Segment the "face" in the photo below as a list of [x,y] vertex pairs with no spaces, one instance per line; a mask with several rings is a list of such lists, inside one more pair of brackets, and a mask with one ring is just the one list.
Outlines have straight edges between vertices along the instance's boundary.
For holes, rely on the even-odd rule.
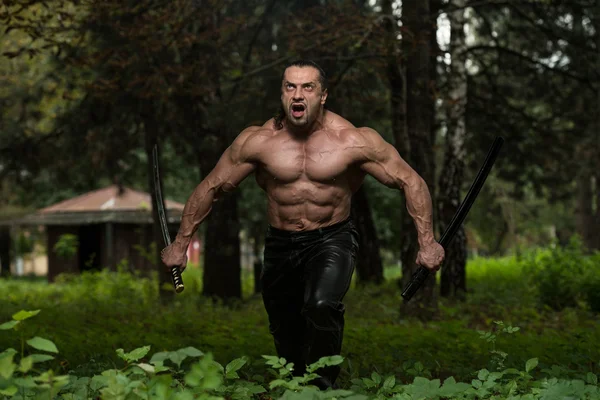
[[315,121],[320,114],[321,107],[325,102],[327,95],[327,90],[323,91],[319,82],[319,71],[312,67],[298,67],[294,66],[289,68],[285,71],[282,86],[282,93],[281,98],[283,107],[286,112],[287,121],[294,126],[298,127],[309,126]]

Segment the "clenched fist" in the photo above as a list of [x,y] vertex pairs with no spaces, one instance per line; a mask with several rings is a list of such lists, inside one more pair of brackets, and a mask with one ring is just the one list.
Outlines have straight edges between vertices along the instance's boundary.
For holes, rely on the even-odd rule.
[[172,267],[176,266],[179,267],[181,273],[185,270],[188,261],[187,254],[187,248],[181,248],[184,247],[175,241],[168,246],[164,248],[161,252],[161,257],[162,261],[170,273]]
[[445,252],[443,247],[438,243],[434,241],[430,244],[425,245],[420,247],[419,251],[417,256],[416,263],[428,269],[432,272],[435,272],[439,270],[443,261],[445,257]]

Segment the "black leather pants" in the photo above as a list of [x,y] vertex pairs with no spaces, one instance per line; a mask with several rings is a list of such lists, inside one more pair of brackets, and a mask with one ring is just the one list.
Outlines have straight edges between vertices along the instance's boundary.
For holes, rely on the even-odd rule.
[[[267,231],[264,256],[264,265],[261,279],[263,300],[269,319],[269,327],[279,356],[294,364],[294,375],[303,375],[306,366],[325,356],[340,355],[343,336],[345,307],[342,301],[349,288],[355,265],[358,249],[358,232],[350,219],[341,222],[324,228],[301,232],[290,232],[269,227]],[[340,366],[321,368],[315,372],[323,377],[311,382],[322,389],[332,387],[340,372]]]

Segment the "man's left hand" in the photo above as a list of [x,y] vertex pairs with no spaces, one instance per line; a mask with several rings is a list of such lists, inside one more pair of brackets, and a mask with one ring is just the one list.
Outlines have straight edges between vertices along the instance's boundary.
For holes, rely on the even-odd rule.
[[420,247],[419,251],[417,256],[416,263],[430,270],[430,272],[435,272],[439,270],[443,261],[445,257],[445,252],[443,247],[438,243],[434,241],[430,244],[425,245]]

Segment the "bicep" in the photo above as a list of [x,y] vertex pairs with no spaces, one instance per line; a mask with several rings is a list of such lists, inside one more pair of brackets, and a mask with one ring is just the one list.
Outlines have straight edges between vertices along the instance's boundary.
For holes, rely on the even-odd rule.
[[207,177],[213,186],[222,190],[223,191],[230,191],[237,187],[241,182],[255,170],[255,164],[251,162],[237,160],[232,158],[230,148],[223,153],[223,154],[215,167]]
[[210,186],[223,191],[230,191],[234,189],[248,176],[256,170],[256,164],[248,151],[247,137],[242,133],[223,153],[212,171],[207,175],[206,180]]

